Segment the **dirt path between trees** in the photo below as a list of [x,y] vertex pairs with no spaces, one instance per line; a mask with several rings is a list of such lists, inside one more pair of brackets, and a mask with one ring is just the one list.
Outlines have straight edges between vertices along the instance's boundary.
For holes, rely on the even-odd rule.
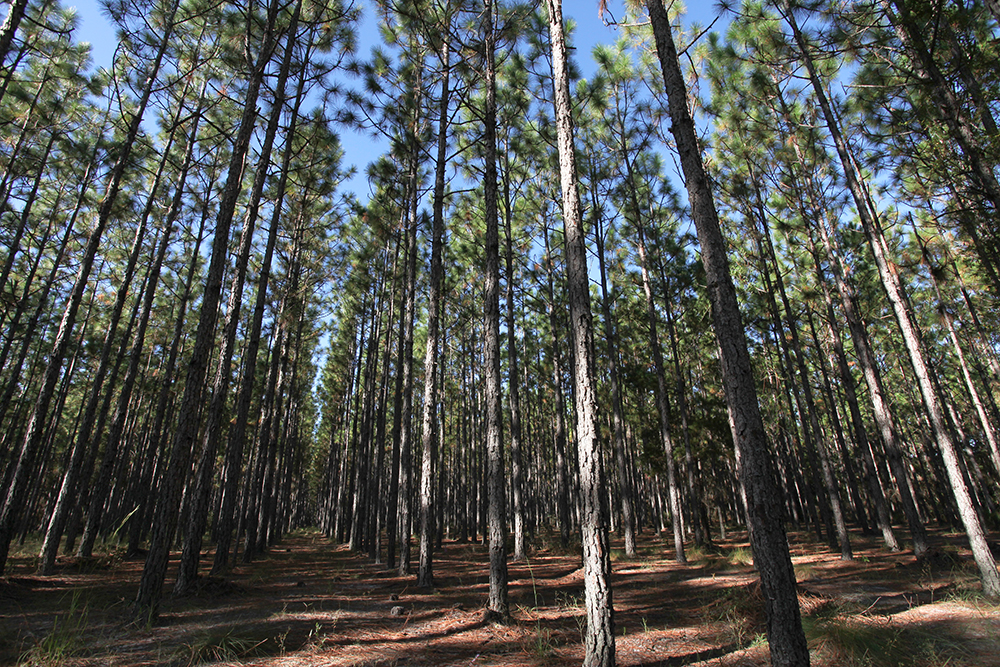
[[[435,588],[416,589],[413,576],[402,578],[311,531],[292,534],[259,562],[239,567],[226,579],[202,578],[195,594],[180,599],[166,595],[159,624],[140,630],[122,625],[142,568],[142,561],[124,561],[113,555],[90,561],[62,559],[55,577],[38,577],[33,572],[34,559],[21,554],[10,561],[7,577],[0,578],[0,665],[132,666],[217,664],[268,667],[314,666],[577,665],[582,662],[581,630],[585,620],[582,573],[577,553],[552,547],[534,549],[528,561],[510,565],[510,600],[515,623],[507,627],[482,622],[482,608],[488,592],[487,554],[483,545],[448,542],[434,555]],[[958,535],[937,534],[935,557],[917,564],[911,552],[892,554],[859,537],[855,546],[856,560],[848,563],[802,534],[793,536],[794,558],[814,665],[959,665],[1000,667],[1000,608],[977,597],[975,571]],[[690,551],[691,566],[674,565],[668,544],[647,534],[636,558],[614,552],[614,598],[618,664],[623,666],[762,665],[769,664],[758,592],[744,534],[709,549]]]

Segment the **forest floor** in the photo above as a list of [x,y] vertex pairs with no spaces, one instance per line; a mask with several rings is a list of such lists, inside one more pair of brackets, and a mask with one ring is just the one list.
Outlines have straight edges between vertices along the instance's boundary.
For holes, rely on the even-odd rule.
[[[56,576],[36,577],[30,549],[15,554],[0,582],[0,665],[132,666],[217,664],[268,667],[314,666],[577,665],[583,661],[581,639],[585,618],[582,570],[576,551],[536,545],[527,561],[509,564],[512,625],[484,623],[482,610],[488,591],[487,551],[483,545],[446,541],[434,559],[435,588],[416,589],[414,576],[402,578],[314,532],[302,531],[289,536],[260,561],[238,567],[227,578],[203,578],[195,594],[181,598],[170,596],[170,580],[157,625],[140,629],[123,624],[144,563],[113,554],[87,562],[61,558]],[[791,534],[793,557],[813,664],[825,667],[859,665],[1000,666],[1000,606],[983,601],[963,535],[933,533],[934,557],[918,563],[911,552],[889,553],[872,540],[855,536],[855,560],[847,562],[805,533]],[[705,550],[688,549],[689,566],[676,565],[667,543],[653,535],[642,536],[636,558],[613,551],[613,582],[618,665],[764,666],[769,663],[759,596],[744,532]]]

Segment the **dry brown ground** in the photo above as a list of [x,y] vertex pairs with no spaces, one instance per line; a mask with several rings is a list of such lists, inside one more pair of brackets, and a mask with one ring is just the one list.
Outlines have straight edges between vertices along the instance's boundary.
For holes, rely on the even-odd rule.
[[[481,621],[488,587],[485,547],[448,541],[435,557],[435,589],[416,589],[413,577],[401,578],[310,531],[291,535],[262,561],[237,568],[227,579],[203,579],[197,593],[181,599],[166,595],[159,623],[150,629],[122,625],[143,564],[109,557],[86,563],[65,559],[54,577],[35,577],[32,557],[16,557],[0,582],[0,664],[102,666],[223,664],[268,667],[314,666],[575,665],[582,662],[581,632],[585,619],[579,556],[561,549],[535,548],[528,561],[510,565],[510,597],[515,623],[505,627]],[[1000,667],[1000,607],[984,603],[975,593],[976,579],[961,536],[936,534],[937,553],[930,562],[917,563],[910,552],[893,554],[880,550],[872,541],[856,538],[856,561],[843,562],[825,547],[800,534],[793,536],[794,558],[814,665],[959,665]],[[664,541],[646,535],[635,559],[616,554],[613,562],[618,665],[679,665],[768,665],[758,594],[742,534],[708,551],[690,551],[691,565],[676,566]]]

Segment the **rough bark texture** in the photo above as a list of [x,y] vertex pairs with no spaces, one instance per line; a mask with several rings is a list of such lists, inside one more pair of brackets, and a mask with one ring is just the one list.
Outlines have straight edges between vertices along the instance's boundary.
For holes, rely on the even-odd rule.
[[496,37],[493,21],[494,6],[492,0],[487,0],[483,22],[486,71],[486,94],[484,114],[484,198],[486,227],[484,299],[485,303],[484,342],[488,516],[488,543],[490,558],[490,584],[486,615],[505,623],[510,617],[508,597],[508,577],[506,557],[506,506],[503,443],[503,416],[500,347],[500,296],[498,195],[496,153],[496,80],[495,59]]
[[25,14],[28,4],[28,0],[15,0],[10,5],[8,9],[8,13],[0,29],[0,66],[3,65],[12,43],[17,30]]
[[445,173],[446,168],[449,97],[449,48],[446,40],[441,50],[442,76],[439,106],[438,144],[434,191],[429,294],[428,305],[427,335],[424,368],[424,392],[422,422],[422,453],[420,491],[420,534],[418,586],[433,586],[432,553],[435,537],[435,529],[433,496],[434,476],[434,442],[437,427],[437,370],[438,366],[440,317],[444,272],[443,257]]
[[608,535],[603,503],[603,472],[598,426],[593,349],[593,327],[590,303],[588,267],[578,188],[565,38],[563,27],[561,1],[546,0],[551,38],[555,110],[564,224],[566,243],[566,265],[575,371],[574,375],[583,554],[587,625],[585,633],[585,667],[612,667],[615,663],[615,646]]
[[729,268],[725,244],[687,103],[686,87],[680,68],[668,17],[661,0],[646,0],[668,97],[673,134],[677,145],[705,268],[714,327],[720,350],[720,359],[733,437],[736,444],[738,472],[745,494],[754,562],[760,574],[766,610],[768,635],[772,664],[778,666],[809,665],[809,657],[796,594],[796,584],[783,523],[780,497],[775,484],[738,303]]
[[198,325],[186,376],[183,396],[178,409],[178,423],[171,446],[170,459],[162,484],[161,495],[153,525],[150,545],[133,611],[134,621],[145,624],[156,620],[168,562],[169,548],[177,523],[182,490],[188,473],[190,456],[200,428],[200,413],[198,406],[202,399],[205,378],[213,346],[228,250],[229,233],[241,187],[245,155],[248,151],[257,113],[257,99],[267,63],[273,50],[273,27],[277,12],[277,3],[273,1],[268,10],[268,24],[258,60],[251,75],[238,131],[229,165],[227,179],[219,209]]

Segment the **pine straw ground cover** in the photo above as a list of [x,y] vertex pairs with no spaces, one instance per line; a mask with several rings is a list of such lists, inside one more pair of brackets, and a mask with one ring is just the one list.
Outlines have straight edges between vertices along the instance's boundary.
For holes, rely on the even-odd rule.
[[[483,624],[481,610],[488,588],[485,547],[448,541],[434,559],[435,588],[416,589],[413,577],[401,578],[313,532],[299,532],[289,537],[263,560],[237,569],[225,579],[203,578],[195,594],[181,599],[166,595],[159,624],[145,629],[122,625],[142,568],[142,561],[124,561],[112,554],[90,561],[62,559],[55,577],[35,577],[29,548],[9,562],[8,576],[0,578],[0,665],[251,665],[263,667],[319,666],[576,665],[582,661],[581,632],[585,620],[582,573],[576,551],[539,545],[527,561],[510,565],[512,626]],[[855,562],[846,562],[804,533],[791,536],[802,604],[815,666],[1000,665],[1000,608],[978,597],[975,571],[960,535],[937,533],[935,557],[918,564],[911,553],[891,554],[856,535]],[[618,665],[767,665],[768,659],[760,600],[744,535],[738,535],[707,550],[689,550],[690,566],[676,566],[667,543],[647,534],[640,542],[640,554],[632,559],[613,553]]]

